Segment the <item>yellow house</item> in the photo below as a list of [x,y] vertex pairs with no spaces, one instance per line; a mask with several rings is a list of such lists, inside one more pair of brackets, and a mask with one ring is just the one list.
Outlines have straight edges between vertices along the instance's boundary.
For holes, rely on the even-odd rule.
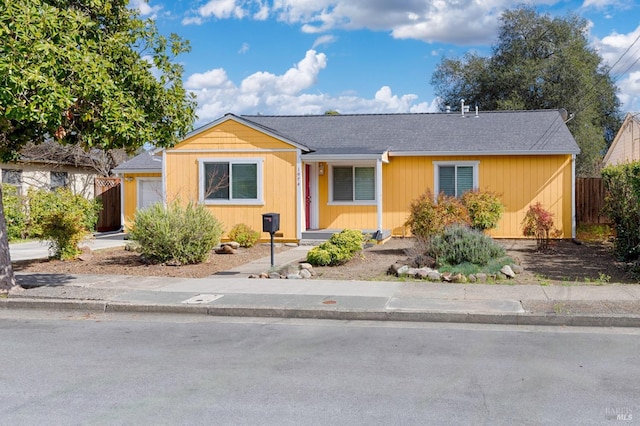
[[[575,237],[574,202],[575,157],[580,151],[558,110],[467,113],[389,114],[300,116],[238,116],[229,114],[188,134],[178,145],[155,156],[147,155],[156,165],[155,172],[125,163],[115,170],[124,177],[124,223],[129,222],[150,191],[148,180],[161,178],[161,201],[192,200],[206,205],[229,231],[234,224],[243,223],[262,232],[262,214],[279,213],[281,225],[276,240],[291,241],[326,237],[330,232],[346,228],[361,229],[380,239],[408,234],[405,224],[411,202],[427,190],[458,196],[470,189],[490,190],[501,195],[506,211],[492,235],[499,238],[522,238],[521,223],[528,206],[538,202],[554,214],[555,223],[563,238]],[[269,233],[262,233],[262,239],[269,239]]]
[[604,166],[615,165],[629,162],[640,161],[640,113],[628,113],[625,118],[603,160]]

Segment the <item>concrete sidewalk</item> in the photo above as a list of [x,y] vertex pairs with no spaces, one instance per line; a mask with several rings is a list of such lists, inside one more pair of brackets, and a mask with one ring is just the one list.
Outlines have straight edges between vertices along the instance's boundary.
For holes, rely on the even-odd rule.
[[[10,255],[12,261],[16,261],[38,259],[47,259],[49,255],[48,243],[41,241],[30,241],[10,244]],[[97,234],[90,238],[83,240],[80,244],[81,247],[86,246],[94,250],[118,247],[122,247],[126,244],[124,232],[115,232],[113,233],[103,233]]]
[[[460,284],[413,282],[334,281],[324,280],[248,279],[248,274],[257,274],[270,268],[270,256],[212,276],[198,279],[116,275],[16,274],[17,281],[25,290],[10,294],[8,298],[0,299],[0,309],[37,309],[103,312],[156,312],[224,316],[334,319],[344,320],[377,320],[455,322],[499,324],[640,327],[640,285],[567,286]],[[277,268],[305,259],[309,247],[301,246],[275,255]],[[120,235],[93,240],[95,247],[124,245],[125,241]]]

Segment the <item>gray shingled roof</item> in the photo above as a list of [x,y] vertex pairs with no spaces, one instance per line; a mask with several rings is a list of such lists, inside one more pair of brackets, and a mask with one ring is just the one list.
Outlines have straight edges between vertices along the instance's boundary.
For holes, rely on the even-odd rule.
[[151,153],[152,152],[143,152],[113,169],[113,172],[118,173],[130,173],[135,172],[142,173],[146,172],[150,173],[155,172],[161,172],[162,168],[162,157]]
[[538,110],[534,111],[519,111],[479,112],[478,116],[471,112],[462,117],[460,113],[434,113],[296,116],[277,116],[247,115],[240,118],[272,130],[275,133],[309,147],[315,151],[304,156],[363,154],[381,154],[387,151],[394,153],[420,153],[433,155],[464,154],[488,155],[493,154],[579,154],[579,148],[557,110]]

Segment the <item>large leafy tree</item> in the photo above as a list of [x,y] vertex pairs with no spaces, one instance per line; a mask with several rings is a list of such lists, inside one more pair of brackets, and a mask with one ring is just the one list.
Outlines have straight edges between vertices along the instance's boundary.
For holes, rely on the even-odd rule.
[[476,105],[485,110],[540,109],[564,108],[574,117],[567,123],[582,152],[577,158],[577,175],[589,176],[597,173],[603,152],[612,139],[620,124],[620,105],[616,95],[617,89],[597,52],[588,45],[587,34],[588,25],[585,20],[574,15],[556,18],[540,14],[528,6],[503,12],[498,40],[490,57],[484,57],[474,53],[468,53],[461,58],[444,58],[435,70],[431,81],[443,108],[448,105],[455,109],[463,98],[467,105]]
[[[74,144],[86,150],[123,148],[131,152],[145,143],[169,147],[190,130],[195,117],[195,101],[182,85],[182,67],[174,61],[174,57],[189,50],[188,43],[173,34],[168,38],[160,35],[152,20],[144,20],[128,6],[128,0],[0,0],[0,155],[3,161],[12,160],[26,143],[41,143],[52,139],[63,144]],[[0,290],[6,291],[15,285],[9,254],[0,187]]]

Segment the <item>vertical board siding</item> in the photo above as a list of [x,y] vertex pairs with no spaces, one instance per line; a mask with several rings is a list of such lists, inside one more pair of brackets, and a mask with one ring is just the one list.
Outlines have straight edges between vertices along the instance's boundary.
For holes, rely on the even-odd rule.
[[138,197],[137,190],[137,178],[143,178],[147,177],[160,178],[162,174],[158,173],[125,173],[122,180],[123,190],[124,194],[123,207],[124,224],[125,229],[128,229],[134,219],[137,208],[137,201]]
[[417,198],[428,189],[434,190],[434,176],[433,161],[470,161],[479,160],[478,170],[479,188],[499,194],[505,207],[503,216],[497,228],[490,233],[494,236],[501,238],[522,238],[521,223],[529,206],[537,201],[554,214],[556,226],[565,238],[571,238],[571,156],[564,155],[554,156],[498,156],[476,157],[471,156],[449,157],[392,157],[390,163],[383,166],[383,228],[392,230],[393,235],[402,236],[409,231],[403,226],[409,214],[410,202]]
[[262,233],[262,213],[280,213],[280,229],[278,238],[282,240],[295,240],[297,236],[296,186],[297,182],[296,171],[297,153],[293,147],[264,134],[232,121],[228,121],[203,133],[190,138],[165,154],[165,165],[167,201],[178,200],[183,203],[190,201],[199,202],[199,159],[208,158],[262,158],[264,162],[262,170],[263,195],[264,205],[206,205],[212,214],[223,223],[226,235],[234,225],[242,223],[261,233],[261,239],[266,240],[270,238],[269,233]]

